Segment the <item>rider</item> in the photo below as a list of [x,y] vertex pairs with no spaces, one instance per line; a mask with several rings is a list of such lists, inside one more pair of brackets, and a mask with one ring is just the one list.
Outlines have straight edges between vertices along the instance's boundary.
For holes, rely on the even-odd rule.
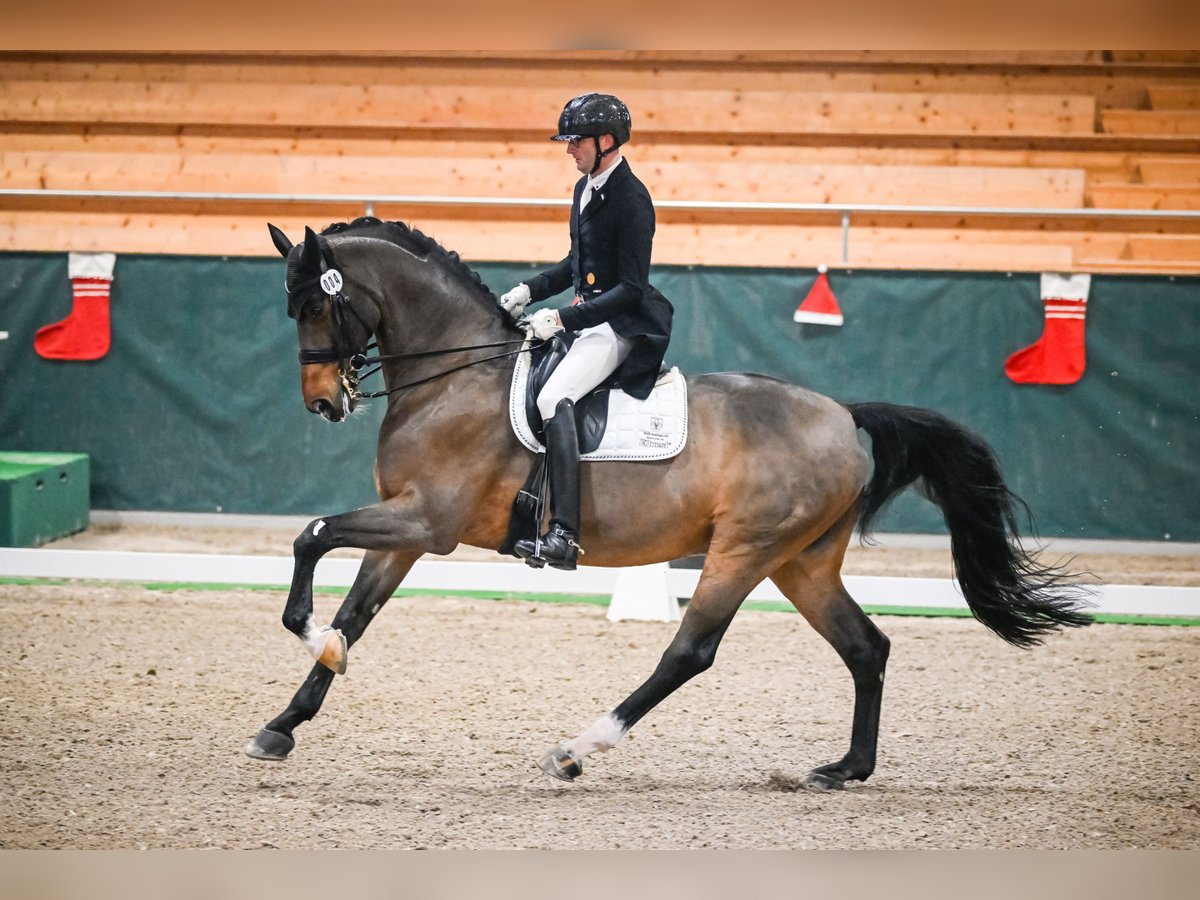
[[576,183],[570,217],[571,246],[568,256],[546,271],[502,295],[500,305],[518,319],[527,305],[545,300],[571,287],[575,293],[571,306],[539,310],[528,319],[528,334],[543,340],[565,330],[579,334],[538,395],[537,404],[545,426],[550,488],[550,529],[539,541],[523,540],[515,544],[516,555],[567,570],[576,569],[580,512],[579,455],[574,403],[609,379],[634,398],[645,399],[653,388],[669,341],[673,312],[672,304],[648,282],[655,217],[651,196],[622,156],[620,147],[630,139],[631,117],[625,104],[614,96],[589,92],[571,99],[563,109],[553,140],[567,142],[567,151],[584,177]]

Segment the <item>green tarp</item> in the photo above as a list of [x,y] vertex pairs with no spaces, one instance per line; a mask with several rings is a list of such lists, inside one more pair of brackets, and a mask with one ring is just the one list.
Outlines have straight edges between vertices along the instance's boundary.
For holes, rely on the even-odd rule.
[[[978,430],[993,444],[1014,489],[1030,503],[1042,536],[1200,541],[1200,278],[1094,276],[1086,325],[1088,368],[1079,384],[1057,387],[1012,384],[1002,371],[1006,355],[1037,340],[1044,321],[1036,274],[834,271],[829,279],[846,318],[843,328],[794,324],[791,314],[815,278],[813,271],[659,267],[652,280],[676,305],[676,325],[669,360],[688,373],[744,369],[776,375],[846,401],[881,400],[934,408]],[[91,455],[93,508],[276,514],[329,513],[373,502],[372,459],[383,400],[336,428],[305,411],[300,400],[294,324],[285,315],[282,260],[132,255],[119,256],[112,296],[112,348],[99,362],[47,362],[34,354],[35,329],[66,316],[71,304],[65,254],[0,254],[0,348],[0,449],[81,452]],[[943,532],[938,511],[914,496],[904,496],[879,525],[884,531]],[[514,264],[477,266],[485,281],[499,293],[541,267]]]

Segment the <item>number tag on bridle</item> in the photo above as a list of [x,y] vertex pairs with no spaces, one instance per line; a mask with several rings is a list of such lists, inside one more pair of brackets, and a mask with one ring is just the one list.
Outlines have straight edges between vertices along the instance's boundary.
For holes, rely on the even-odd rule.
[[335,269],[330,269],[320,276],[319,282],[322,288],[327,294],[332,295],[336,294],[341,291],[343,284],[343,280],[339,271]]

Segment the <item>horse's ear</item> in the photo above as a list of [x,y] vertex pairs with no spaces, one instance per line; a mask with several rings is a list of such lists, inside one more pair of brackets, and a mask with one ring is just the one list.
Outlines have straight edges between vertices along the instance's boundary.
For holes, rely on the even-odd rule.
[[268,222],[268,228],[274,245],[282,257],[287,258],[291,249],[294,245],[282,230]]
[[320,269],[320,262],[322,258],[322,251],[319,237],[310,227],[306,226],[304,242],[301,253],[301,259],[307,268]]
[[332,269],[337,267],[337,265],[332,248],[327,239],[321,235],[317,235],[317,243],[326,267]]

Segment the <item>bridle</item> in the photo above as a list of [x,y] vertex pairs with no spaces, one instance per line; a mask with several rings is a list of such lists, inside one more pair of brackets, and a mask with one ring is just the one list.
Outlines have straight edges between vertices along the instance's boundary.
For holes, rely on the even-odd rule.
[[[300,366],[335,363],[339,366],[339,377],[346,394],[353,400],[382,397],[425,384],[477,364],[518,355],[539,348],[545,341],[527,338],[450,348],[395,354],[366,355],[378,346],[374,340],[359,349],[348,352],[350,344],[345,335],[348,314],[353,316],[369,339],[374,330],[364,320],[343,288],[345,281],[333,258],[331,247],[322,242],[319,275],[294,286],[285,285],[290,316],[298,320],[303,308],[299,301],[300,295],[317,283],[329,299],[333,324],[333,346],[299,350]],[[468,361],[430,376],[388,389],[365,393],[359,390],[359,382],[381,370],[384,361],[435,357],[470,351],[515,345],[524,345],[516,349]],[[375,366],[365,373],[360,370],[369,365]]]

